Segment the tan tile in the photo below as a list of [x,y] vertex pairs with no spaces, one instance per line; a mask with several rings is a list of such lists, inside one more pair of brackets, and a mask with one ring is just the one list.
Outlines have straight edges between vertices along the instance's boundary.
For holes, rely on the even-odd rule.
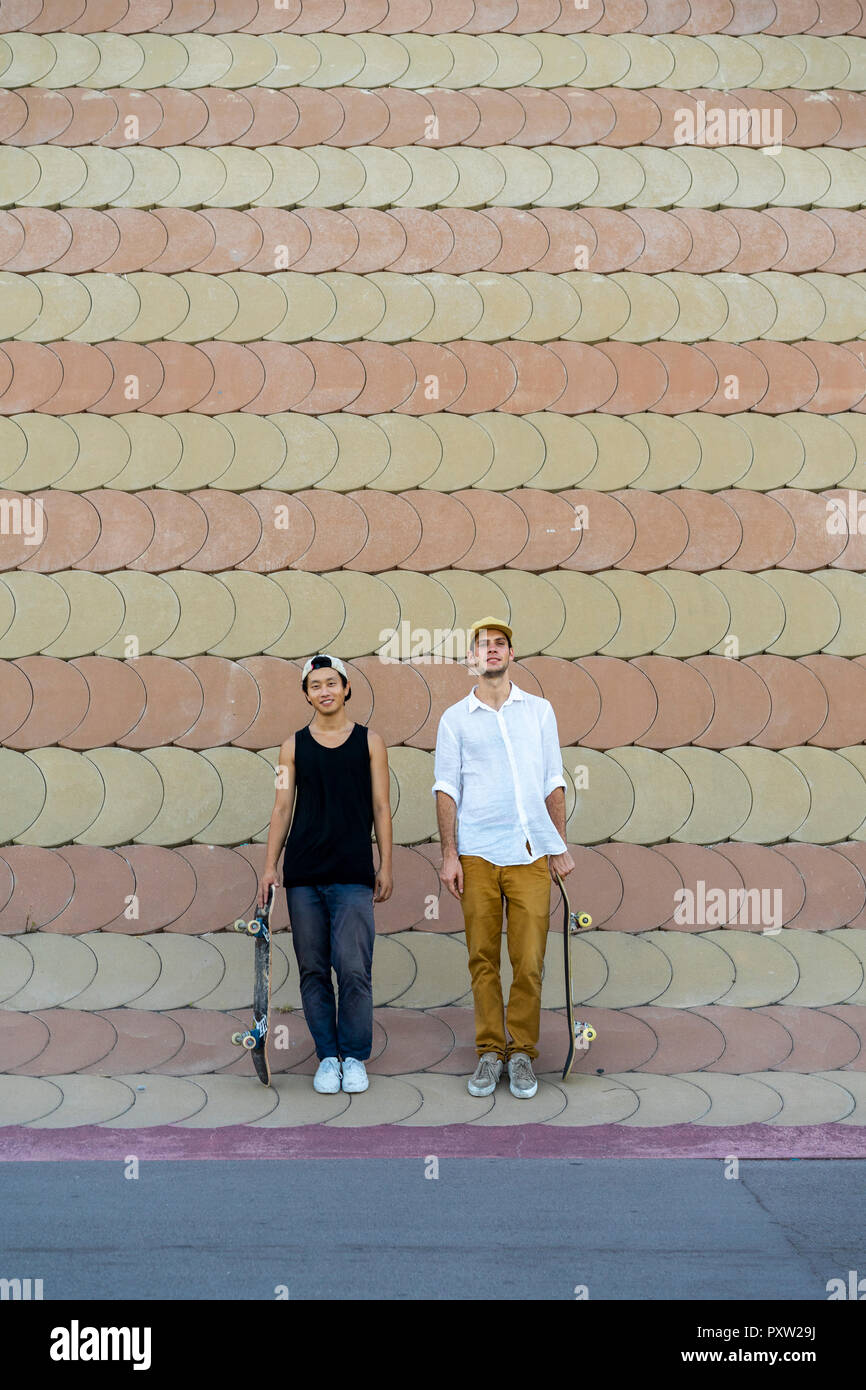
[[402,1075],[400,1079],[414,1086],[422,1095],[423,1103],[419,1109],[405,1119],[397,1122],[408,1127],[445,1125],[470,1122],[489,1112],[494,1104],[494,1097],[475,1098],[468,1094],[465,1077],[430,1073],[425,1071]]
[[185,1078],[161,1076],[149,1073],[123,1075],[113,1079],[128,1086],[134,1098],[133,1103],[126,1111],[114,1118],[100,1121],[105,1128],[131,1130],[172,1124],[191,1117],[207,1105],[207,1097],[202,1087]]
[[494,1106],[470,1123],[483,1127],[493,1127],[546,1122],[561,1114],[566,1109],[566,1099],[563,1089],[539,1078],[537,1094],[529,1099],[518,1099],[511,1095],[508,1085],[507,1071],[503,1068],[503,1075],[494,1097]]
[[6,1008],[8,999],[12,998],[22,990],[35,971],[35,958],[23,944],[7,936],[0,936],[0,977],[3,981],[3,990],[2,1005]]
[[272,1076],[272,1090],[278,1095],[278,1104],[261,1118],[249,1122],[252,1127],[277,1128],[323,1123],[343,1113],[349,1108],[351,1097],[342,1091],[332,1095],[315,1093],[309,1076],[287,1075]]
[[712,939],[706,939],[711,934],[662,931],[643,932],[641,939],[653,945],[665,955],[670,962],[672,975],[670,983],[664,991],[653,999],[653,1005],[675,1008],[686,1008],[714,1002],[728,992],[734,981],[734,969],[730,956]]
[[693,800],[690,815],[670,838],[691,845],[702,845],[728,839],[739,831],[750,814],[752,797],[748,779],[740,768],[707,749],[685,747],[666,750],[666,756],[682,769],[691,784]]
[[262,1086],[256,1079],[230,1075],[199,1075],[195,1083],[204,1092],[207,1099],[204,1107],[187,1118],[174,1122],[185,1128],[207,1129],[249,1123],[270,1113],[277,1106],[277,1096],[271,1088]]
[[721,1004],[748,1007],[773,1003],[782,998],[787,998],[798,983],[798,966],[779,939],[785,934],[767,936],[753,932],[721,930],[704,933],[705,937],[720,946],[733,959],[736,975],[731,989],[716,1002]]
[[866,781],[857,768],[851,766],[850,760],[827,748],[787,748],[783,754],[808,779],[812,801],[809,813],[790,838],[822,844],[846,838],[855,832],[866,817]]
[[634,787],[634,804],[626,822],[616,831],[616,838],[627,843],[644,844],[671,837],[682,828],[689,816],[692,804],[691,787],[684,772],[674,761],[652,750],[632,747],[609,750],[608,756],[622,767]]
[[839,1085],[843,1085],[855,1101],[855,1108],[842,1117],[839,1123],[854,1125],[863,1125],[866,1111],[866,1086],[864,1086],[862,1073],[845,1072],[843,1080],[838,1073],[821,1073],[822,1078]]
[[[859,928],[843,928],[829,933],[833,940],[847,948],[856,958],[866,972],[866,930]],[[848,1004],[866,1004],[866,973],[864,973],[864,980],[855,990],[845,998],[844,1002]]]
[[797,984],[780,1001],[787,1005],[817,1006],[850,1001],[860,985],[860,966],[853,953],[846,950],[839,940],[839,933],[824,934],[793,929],[782,929],[774,939],[795,958],[798,974]]
[[33,932],[26,936],[26,948],[33,960],[33,971],[23,986],[4,1001],[4,1008],[28,1010],[42,1009],[68,1003],[94,980],[97,964],[95,954],[79,938]]
[[0,1115],[4,1126],[26,1124],[59,1109],[63,1101],[63,1093],[56,1083],[45,1078],[17,1076],[0,1076]]
[[410,953],[415,961],[415,975],[409,987],[388,1001],[402,1008],[425,1009],[452,1004],[456,999],[465,996],[470,987],[468,960],[464,941],[444,934],[415,930],[392,935],[387,939],[400,942]]
[[542,1078],[567,1097],[566,1108],[550,1118],[547,1123],[558,1126],[590,1126],[609,1123],[618,1123],[637,1112],[639,1101],[636,1092],[621,1079],[613,1080],[611,1076],[600,1077],[587,1074],[573,1075],[564,1083],[558,1072]]
[[699,1071],[679,1073],[678,1079],[694,1084],[706,1092],[711,1101],[711,1109],[692,1122],[703,1126],[724,1126],[771,1122],[782,1110],[781,1099],[777,1092],[759,1080],[757,1075],[728,1075]]
[[417,974],[417,964],[411,951],[403,939],[408,933],[399,936],[389,935],[378,937],[375,943],[373,957],[373,997],[375,1007],[394,1002],[413,985]]
[[56,1109],[40,1118],[28,1122],[32,1128],[73,1128],[115,1119],[129,1110],[133,1103],[133,1093],[130,1087],[116,1079],[102,1076],[66,1075],[47,1078],[62,1092],[62,1102]]
[[635,1127],[648,1127],[670,1124],[693,1123],[709,1112],[711,1105],[710,1097],[699,1085],[678,1077],[632,1073],[612,1074],[610,1079],[627,1085],[638,1095],[640,1103],[638,1110],[632,1115],[626,1116],[620,1123]]
[[187,1007],[215,991],[226,970],[224,957],[210,941],[201,938],[172,933],[159,932],[148,936],[147,941],[159,955],[162,965],[161,974],[153,987],[130,1002],[138,1009],[168,1010],[172,1008]]
[[407,1119],[422,1107],[421,1092],[410,1083],[398,1077],[372,1076],[367,1092],[351,1095],[349,1107],[326,1122],[331,1126],[352,1128],[393,1123]]
[[754,1074],[754,1079],[762,1082],[779,1093],[783,1103],[782,1111],[765,1122],[781,1126],[834,1123],[850,1115],[855,1107],[854,1097],[843,1079],[837,1083],[825,1076],[796,1074],[775,1071]]
[[808,814],[810,801],[809,784],[793,761],[764,749],[751,747],[725,750],[723,756],[731,760],[748,780],[752,794],[752,810],[736,833],[736,839],[763,843],[788,838],[796,832]]

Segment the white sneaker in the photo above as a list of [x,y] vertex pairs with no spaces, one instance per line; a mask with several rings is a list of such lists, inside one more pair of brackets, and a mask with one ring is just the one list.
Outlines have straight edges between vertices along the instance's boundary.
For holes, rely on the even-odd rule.
[[313,1081],[314,1088],[318,1093],[329,1094],[339,1093],[341,1086],[341,1073],[340,1062],[337,1057],[328,1057],[321,1060]]
[[342,1064],[342,1091],[350,1093],[357,1093],[365,1091],[369,1085],[369,1081],[363,1061],[351,1058],[344,1058]]

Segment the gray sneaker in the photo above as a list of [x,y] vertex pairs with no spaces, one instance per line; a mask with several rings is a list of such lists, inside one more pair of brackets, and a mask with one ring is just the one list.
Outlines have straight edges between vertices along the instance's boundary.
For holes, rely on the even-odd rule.
[[537,1093],[538,1084],[532,1068],[531,1060],[525,1052],[516,1052],[508,1059],[508,1070],[511,1094],[517,1098],[531,1098]]
[[495,1090],[501,1076],[503,1063],[497,1054],[492,1052],[487,1052],[481,1056],[474,1074],[468,1081],[468,1089],[470,1094],[477,1097],[489,1096]]

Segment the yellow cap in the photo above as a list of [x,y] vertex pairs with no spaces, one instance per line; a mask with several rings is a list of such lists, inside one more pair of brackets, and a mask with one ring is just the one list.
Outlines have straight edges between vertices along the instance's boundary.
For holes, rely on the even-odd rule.
[[492,616],[488,616],[478,621],[471,626],[470,631],[473,635],[473,637],[477,636],[478,631],[485,628],[494,628],[502,631],[507,635],[510,645],[513,645],[512,636],[513,638],[512,629],[506,622]]

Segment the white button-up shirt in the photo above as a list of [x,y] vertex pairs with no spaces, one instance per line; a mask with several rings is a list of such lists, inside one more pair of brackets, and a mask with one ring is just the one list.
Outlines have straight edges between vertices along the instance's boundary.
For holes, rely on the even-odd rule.
[[457,803],[457,853],[481,857],[498,866],[526,864],[545,854],[561,854],[568,850],[550,816],[544,800],[556,786],[566,788],[554,710],[549,701],[519,689],[512,680],[509,696],[498,711],[478,699],[474,691],[442,713],[437,734],[433,796],[441,789]]

